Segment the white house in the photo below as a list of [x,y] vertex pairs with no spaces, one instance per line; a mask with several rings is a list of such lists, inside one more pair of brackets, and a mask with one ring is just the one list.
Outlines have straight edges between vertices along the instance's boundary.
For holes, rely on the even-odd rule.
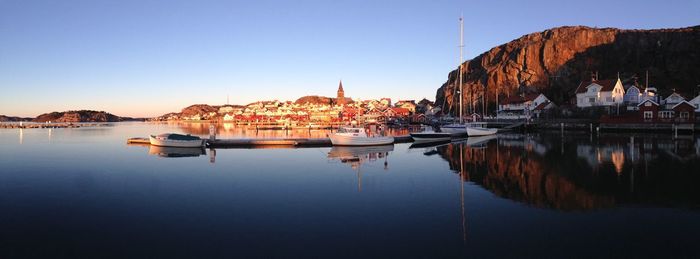
[[529,94],[527,95],[518,95],[509,97],[499,103],[498,112],[503,113],[524,114],[533,111],[537,107],[544,103],[552,103],[544,94]]
[[233,121],[235,117],[233,114],[227,113],[226,113],[223,118],[224,121]]
[[693,99],[689,101],[688,102],[695,107],[695,111],[698,112],[700,112],[700,94]]
[[577,107],[581,107],[610,106],[622,104],[625,91],[619,78],[614,80],[601,80],[589,82],[582,82],[576,90],[576,99]]
[[629,105],[633,105],[635,106],[640,103],[641,93],[640,88],[634,85],[630,85],[625,91],[625,93],[623,97],[623,102]]
[[665,106],[666,109],[671,109],[676,105],[684,101],[686,101],[684,97],[679,94],[674,92],[662,101],[661,104]]

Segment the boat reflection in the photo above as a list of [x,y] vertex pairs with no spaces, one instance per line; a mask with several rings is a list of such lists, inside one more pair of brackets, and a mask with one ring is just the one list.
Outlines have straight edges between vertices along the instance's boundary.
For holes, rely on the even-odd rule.
[[370,146],[333,146],[327,156],[330,160],[337,160],[345,164],[349,164],[357,172],[358,184],[358,191],[362,191],[361,168],[361,164],[369,162],[375,162],[383,159],[384,163],[384,170],[388,170],[388,154],[395,149],[393,143],[392,145]]
[[499,196],[534,206],[569,211],[608,208],[629,204],[647,206],[696,207],[700,205],[700,190],[694,186],[700,179],[697,169],[700,164],[700,150],[696,139],[673,139],[667,136],[652,136],[606,135],[591,138],[587,135],[559,137],[543,135],[499,135],[498,140],[481,142],[476,145],[460,145],[456,143],[435,147],[436,151],[450,164],[450,168],[465,181],[471,181]]
[[177,157],[196,157],[207,154],[203,148],[194,148],[172,147],[166,147],[150,145],[149,148],[149,155],[156,155],[162,157],[170,157],[168,158]]

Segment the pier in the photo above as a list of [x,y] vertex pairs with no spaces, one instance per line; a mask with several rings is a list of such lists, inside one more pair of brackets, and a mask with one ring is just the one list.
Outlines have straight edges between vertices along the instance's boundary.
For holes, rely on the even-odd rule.
[[[251,147],[274,146],[303,147],[331,147],[332,145],[330,138],[247,138],[225,139],[215,139],[205,139],[205,142],[208,147],[217,148],[247,148]],[[394,136],[394,143],[409,143],[414,141],[409,135],[404,135],[402,136]],[[149,139],[145,138],[131,138],[127,140],[127,144],[150,144]]]

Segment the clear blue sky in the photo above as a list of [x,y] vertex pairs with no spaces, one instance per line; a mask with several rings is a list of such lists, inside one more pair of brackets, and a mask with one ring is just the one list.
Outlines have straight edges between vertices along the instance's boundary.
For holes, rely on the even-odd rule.
[[645,29],[652,28],[685,27],[700,24],[700,1],[378,1],[294,0],[282,1],[68,0],[0,0],[0,115],[35,116],[44,112],[78,109],[106,110],[121,116],[157,116],[195,103],[224,104],[228,93],[232,103],[243,104],[257,100],[293,100],[304,95],[334,96],[339,79],[343,80],[346,96],[357,98],[434,99],[435,91],[446,79],[447,73],[458,65],[459,13],[465,16],[465,59],[471,58],[493,47],[529,33],[557,26],[572,25]]

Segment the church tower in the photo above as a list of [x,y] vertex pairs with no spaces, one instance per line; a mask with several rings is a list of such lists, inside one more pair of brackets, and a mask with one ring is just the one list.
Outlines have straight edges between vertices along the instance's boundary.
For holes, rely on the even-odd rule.
[[337,105],[345,105],[346,103],[345,97],[344,94],[344,90],[342,84],[342,79],[339,84],[339,86],[337,92],[337,99],[336,101]]

